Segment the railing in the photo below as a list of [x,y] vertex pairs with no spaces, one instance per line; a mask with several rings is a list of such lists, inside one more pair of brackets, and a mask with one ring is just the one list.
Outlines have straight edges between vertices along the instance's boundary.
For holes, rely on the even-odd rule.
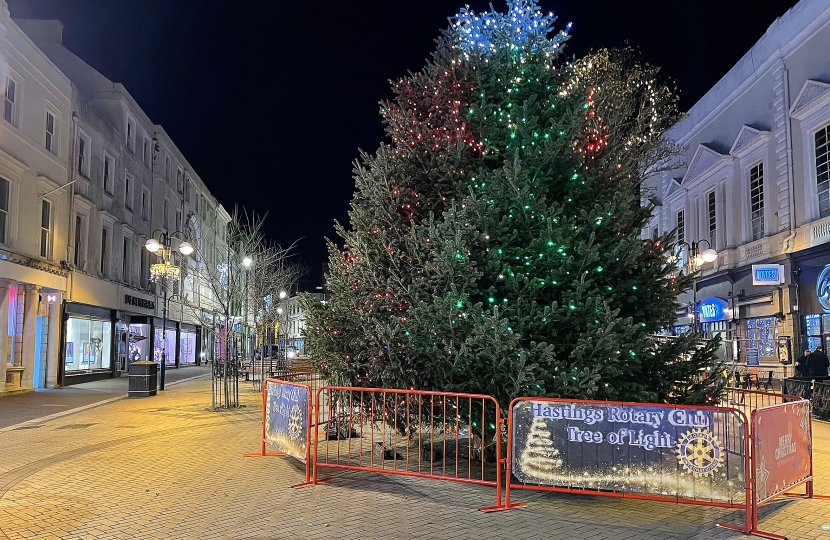
[[727,388],[720,404],[723,407],[734,407],[742,410],[748,415],[755,409],[796,401],[803,398],[794,395],[737,388]]
[[782,388],[791,394],[796,395],[811,402],[813,413],[817,418],[824,420],[830,420],[830,377],[819,377],[815,378],[790,378],[782,380]]
[[409,390],[374,389],[326,386],[317,392],[317,424],[328,426],[319,433],[314,452],[314,484],[319,468],[336,468],[437,479],[496,486],[496,504],[500,506],[501,488],[501,452],[503,423],[499,406],[494,398],[485,395]]

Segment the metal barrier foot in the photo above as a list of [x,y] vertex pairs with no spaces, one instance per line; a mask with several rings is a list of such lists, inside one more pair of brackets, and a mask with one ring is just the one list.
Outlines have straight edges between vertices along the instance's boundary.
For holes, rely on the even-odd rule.
[[486,507],[479,508],[479,511],[486,513],[489,513],[517,508],[521,508],[526,506],[526,503],[511,503],[508,505],[502,505]]
[[324,478],[322,479],[318,479],[314,482],[310,481],[304,482],[290,486],[292,488],[300,488],[328,482],[332,479],[330,478]]
[[263,453],[260,452],[256,453],[247,453],[243,454],[243,457],[259,457],[278,456],[282,456],[286,455],[285,453],[281,452],[267,452]]

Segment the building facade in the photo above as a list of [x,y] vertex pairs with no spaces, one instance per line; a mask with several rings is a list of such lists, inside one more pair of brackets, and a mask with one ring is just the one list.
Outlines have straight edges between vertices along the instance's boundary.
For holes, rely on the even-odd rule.
[[[0,392],[52,387],[122,375],[134,360],[160,360],[164,350],[168,367],[186,366],[214,356],[217,322],[209,288],[200,281],[198,269],[217,264],[230,216],[208,190],[162,127],[153,123],[124,87],[107,79],[62,45],[62,26],[58,21],[12,20],[4,1],[0,0],[0,77],[4,85],[4,117],[0,124],[0,328],[9,328],[0,335]],[[174,246],[185,238],[197,248],[192,256],[173,259],[182,268],[182,279],[169,288],[167,332],[163,332],[161,290],[150,278],[150,267],[158,258],[143,247],[148,239],[165,234]]]
[[679,241],[704,249],[717,250],[717,260],[700,266],[695,289],[679,297],[682,306],[672,332],[683,332],[695,324],[709,336],[719,335],[725,339],[722,356],[736,363],[783,372],[782,363],[804,349],[830,343],[830,269],[830,205],[830,58],[830,5],[820,0],[803,0],[776,21],[744,57],[665,135],[684,146],[683,166],[651,178],[646,182],[657,208],[646,236],[675,230]]

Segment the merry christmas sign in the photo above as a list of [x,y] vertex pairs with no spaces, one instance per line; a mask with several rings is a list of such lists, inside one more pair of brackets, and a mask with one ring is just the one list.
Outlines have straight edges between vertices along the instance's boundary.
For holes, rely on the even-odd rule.
[[308,427],[309,393],[307,387],[284,384],[277,381],[266,381],[266,427],[265,432],[266,440],[278,451],[302,460],[307,459],[308,447]]
[[740,501],[745,497],[743,431],[745,427],[740,416],[733,411],[689,408],[655,404],[636,405],[606,402],[528,401],[514,403],[512,423],[513,435],[511,467],[515,479],[524,484],[603,490],[722,501]]
[[755,468],[756,498],[759,503],[771,498],[810,477],[812,444],[810,416],[810,403],[806,400],[758,409],[752,413],[753,432],[755,436]]

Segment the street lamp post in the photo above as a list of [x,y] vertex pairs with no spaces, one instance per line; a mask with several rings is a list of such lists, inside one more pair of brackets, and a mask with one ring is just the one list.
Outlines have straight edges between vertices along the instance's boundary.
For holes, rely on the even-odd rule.
[[[158,228],[145,244],[145,248],[151,253],[155,253],[161,250],[162,262],[151,265],[151,270],[150,280],[156,283],[162,283],[163,301],[162,310],[163,314],[162,335],[162,347],[159,378],[159,390],[164,391],[166,360],[166,328],[168,309],[168,284],[179,279],[181,274],[180,266],[171,263],[171,248],[168,243],[170,239],[178,236],[180,240],[177,250],[184,256],[190,255],[194,250],[193,246],[185,240],[182,232],[178,231],[169,234]],[[155,232],[159,233],[159,240],[155,239]]]
[[[689,258],[687,262],[689,272],[693,273],[693,295],[692,306],[693,328],[696,333],[699,331],[699,324],[696,293],[697,276],[695,272],[696,268],[708,262],[714,262],[718,256],[717,251],[713,249],[709,240],[703,239],[690,244],[683,241],[677,243],[677,246],[681,248],[685,246],[689,254]],[[701,243],[706,243],[706,249],[702,251]]]
[[248,272],[253,263],[253,259],[249,256],[244,256],[242,260],[242,264],[244,268],[244,290],[243,329],[243,336],[244,342],[243,349],[243,353],[247,358],[250,345],[250,334],[248,325],[249,309],[249,294],[248,289],[249,277],[250,277]]

